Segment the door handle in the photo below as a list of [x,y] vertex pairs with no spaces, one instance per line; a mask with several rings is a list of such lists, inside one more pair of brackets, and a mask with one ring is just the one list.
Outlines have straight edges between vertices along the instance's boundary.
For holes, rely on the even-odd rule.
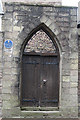
[[44,79],[43,82],[46,83],[48,81]]

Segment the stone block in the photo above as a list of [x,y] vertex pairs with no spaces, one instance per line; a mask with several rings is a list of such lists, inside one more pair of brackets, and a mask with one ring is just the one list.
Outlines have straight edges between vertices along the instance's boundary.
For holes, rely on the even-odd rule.
[[64,95],[66,95],[70,94],[70,87],[62,87],[61,90],[61,94],[62,92],[61,97],[63,100],[62,95],[64,98]]
[[[13,107],[10,111],[9,109],[9,114],[11,117],[12,118],[23,118],[20,116],[20,112],[21,112],[20,108],[16,107],[17,108]],[[6,110],[5,109],[5,111],[6,111]],[[6,116],[7,116],[7,115],[6,114]]]
[[12,80],[7,80],[5,81],[6,80],[2,81],[2,85],[4,89],[5,88],[12,86]]
[[63,21],[67,24],[69,24],[69,17],[63,17]]
[[7,58],[12,54],[11,50],[9,50],[5,48],[4,47],[5,52],[4,53],[4,57]]
[[3,71],[5,75],[6,74],[10,75],[12,73],[12,69],[10,68],[6,69],[6,67]]
[[71,112],[73,116],[74,117],[78,116],[78,107],[76,106],[72,107],[71,108]]
[[57,16],[57,17],[56,21],[59,22],[61,22],[62,25],[63,21],[64,18],[60,16]]
[[67,107],[71,105],[72,106],[70,103],[70,100],[68,100],[64,99],[63,101],[62,99],[62,104],[61,104],[63,108],[64,106]]
[[0,94],[2,94],[2,86],[0,86]]
[[61,31],[59,27],[55,29],[52,29],[52,31],[57,37],[61,32]]
[[62,86],[64,89],[65,87],[68,88],[70,87],[70,82],[67,82],[63,81]]
[[75,77],[78,81],[78,71],[76,70],[72,70],[70,71],[71,79],[75,79],[73,78],[71,78],[75,76]]
[[2,94],[7,93],[5,94],[10,93],[11,93],[11,86],[6,86],[2,87]]
[[73,95],[77,95],[78,93],[78,88],[75,87],[70,89],[70,94]]
[[76,52],[74,52],[70,54],[70,58],[74,59],[78,59],[78,53]]
[[13,12],[13,6],[9,5],[6,5],[6,12]]
[[[68,32],[69,28],[68,30],[69,24],[69,23],[64,21],[64,24],[62,23],[65,28],[65,30],[67,30]],[[67,21],[67,20],[66,19],[66,21]],[[61,24],[60,23],[60,25],[61,25]]]
[[58,21],[57,18],[55,20],[55,16],[57,16],[57,13],[51,12],[44,12],[44,15],[48,17],[48,18],[53,20],[54,22]]
[[11,105],[12,106],[10,102],[11,101],[3,101],[3,109],[11,109]]
[[53,9],[52,7],[43,7],[43,9],[44,13],[45,11],[49,12],[54,10]]
[[0,73],[0,80],[2,77],[2,70]]
[[78,75],[75,76],[75,74],[70,76],[70,81],[74,82],[78,82]]
[[5,118],[12,118],[12,116],[10,112],[11,112],[11,109],[6,109],[2,108],[2,114],[4,117]]
[[69,106],[67,107],[62,106],[60,109],[61,113],[62,113],[62,117],[65,118],[67,118],[68,115],[68,118],[70,118],[71,110]]
[[12,24],[12,19],[6,19],[4,22],[5,27],[8,26],[8,27],[12,26],[13,22]]
[[71,21],[75,21],[76,23],[77,19],[77,16],[75,15],[76,16],[71,16]]
[[31,23],[27,26],[29,26],[29,28],[33,30],[35,27],[33,23]]
[[70,69],[77,70],[78,70],[78,64],[71,64],[70,67]]
[[71,9],[71,15],[75,15],[76,17],[77,13],[77,9]]
[[31,118],[29,117],[33,118],[31,117],[36,118],[57,118],[62,114],[58,111],[52,112],[44,112],[46,111],[42,112],[36,111],[32,112],[28,111],[29,112],[21,112],[21,116],[25,116],[25,118]]
[[77,27],[77,22],[71,22],[71,27],[75,27],[73,28]]
[[62,14],[64,13],[59,13],[59,16],[63,17],[67,16],[65,17],[69,16],[69,13],[66,13]]
[[66,64],[68,65],[65,64],[63,65],[62,66],[62,70],[68,70],[69,72],[70,68],[70,64]]
[[60,28],[62,29],[61,30],[64,32],[69,32],[70,28],[69,29],[66,25],[66,27],[64,26]]
[[[70,118],[78,118],[78,107],[76,106],[77,107],[73,106],[75,107],[64,107],[62,108],[63,116],[66,117],[68,116]],[[74,111],[74,112],[73,113],[73,111]]]
[[64,70],[63,68],[62,73],[62,75],[65,76],[70,76],[70,70]]
[[19,32],[17,32],[13,31],[12,36],[13,39],[12,40],[16,42],[19,42],[18,40],[16,41],[17,37],[19,34]]
[[78,83],[76,82],[71,82],[70,85],[71,88],[78,87]]
[[[63,105],[63,102],[69,102],[70,101],[70,92],[68,90],[69,93],[67,94],[66,95],[64,91],[63,94],[62,92],[61,99]],[[65,88],[66,88],[66,87],[65,86]],[[67,103],[67,104],[68,104],[69,103]]]
[[[3,59],[4,62],[12,62],[13,60],[13,56],[12,58],[10,54],[9,56],[4,56]],[[7,51],[6,50],[6,52],[7,52]]]
[[6,62],[5,61],[4,66],[5,69],[12,68],[12,62]]
[[15,57],[19,56],[19,51],[16,50],[16,52],[15,50],[13,54],[14,56]]
[[2,97],[3,101],[9,101],[10,99],[10,94],[2,94]]
[[55,31],[57,27],[56,26],[54,22],[53,23],[49,25],[49,28],[54,31],[54,29]]
[[18,68],[18,63],[16,63],[15,61],[13,62],[12,63],[13,68]]
[[10,24],[10,26],[6,25],[5,24],[4,31],[8,32],[12,32],[13,28]]
[[12,39],[12,37],[13,33],[11,32],[5,32],[4,36],[6,40],[7,39]]
[[11,19],[12,21],[13,14],[11,13],[5,13],[3,17],[4,21],[6,18],[6,20]]
[[72,65],[73,64],[78,64],[78,58],[76,59],[70,59]]
[[18,69],[16,68],[12,68],[12,74],[17,74],[18,73]]
[[50,26],[51,25],[53,21],[50,19],[49,19],[44,23],[48,26]]
[[10,75],[3,74],[3,81],[7,81],[12,79],[12,76]]
[[10,93],[11,95],[11,88],[9,87],[7,88],[3,88],[2,90],[2,94],[5,94]]
[[45,15],[41,17],[40,20],[42,23],[45,23],[48,19]]
[[13,30],[17,32],[19,31],[20,32],[23,28],[24,27],[15,26],[14,25]]
[[[17,5],[14,6],[14,11],[21,11],[19,10],[24,11],[20,9],[22,8],[21,7]],[[25,9],[27,10],[27,6]],[[23,7],[23,6],[22,5],[22,7]]]
[[77,103],[78,99],[78,96],[76,95],[70,95],[70,105],[71,107],[75,107],[78,106],[78,101]]
[[[30,13],[31,9],[31,6],[26,6],[22,5],[20,8],[20,11],[27,11],[28,12],[29,11]],[[35,9],[35,8],[34,7],[34,9]]]

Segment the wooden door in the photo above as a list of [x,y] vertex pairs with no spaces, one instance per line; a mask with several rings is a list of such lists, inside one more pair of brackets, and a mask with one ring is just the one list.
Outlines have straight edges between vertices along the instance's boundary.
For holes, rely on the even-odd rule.
[[49,107],[52,106],[50,107],[57,106],[58,106],[59,89],[59,65],[58,58],[55,56],[45,56],[47,57],[42,57],[41,60],[41,103],[40,101],[41,105],[39,106],[44,106],[45,108],[45,106]]
[[40,60],[39,56],[28,56],[24,55],[23,57],[22,64],[22,104],[25,106],[38,106],[39,100],[39,90],[38,92],[39,89],[40,80],[39,82],[40,75],[39,72],[40,68],[39,70],[40,64],[39,65],[40,61]]
[[52,106],[50,107],[58,106],[59,96],[59,64],[57,56],[48,56],[32,55],[23,55],[22,66],[22,105],[25,106],[33,106],[37,107],[39,106],[43,107],[47,106],[45,107],[49,107]]

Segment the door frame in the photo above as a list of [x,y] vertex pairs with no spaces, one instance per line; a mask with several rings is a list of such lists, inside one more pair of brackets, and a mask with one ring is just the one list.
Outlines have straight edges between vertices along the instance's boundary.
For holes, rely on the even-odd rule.
[[[20,69],[22,65],[22,55],[23,57],[25,47],[30,39],[37,31],[41,29],[50,37],[56,48],[57,53],[59,62],[59,100],[58,107],[57,108],[53,107],[50,107],[46,108],[48,107],[44,108],[45,107],[42,108],[24,107],[21,105],[21,99],[22,99],[21,95],[22,89],[21,91],[22,79],[22,73],[21,75],[22,71],[21,69],[20,71],[20,88],[19,86],[20,92],[20,108],[23,110],[29,110],[29,111],[34,109],[38,111],[40,110],[40,109],[44,111],[45,109],[45,111],[48,110],[53,111],[57,109],[59,109],[59,107],[61,99],[60,94],[61,96],[61,84],[60,80],[61,78],[61,74],[60,76],[61,72],[60,73],[61,69],[61,65],[62,61],[60,58],[61,51],[61,47],[59,43],[58,42],[57,38],[53,32],[43,23],[42,23],[39,25],[30,32],[27,37],[23,43],[21,47],[21,51],[20,58],[21,58],[20,63]],[[48,54],[42,54],[43,56],[50,55],[50,53]],[[35,55],[35,53],[28,53],[31,54]],[[53,55],[56,55],[54,52]],[[39,54],[41,54],[40,52]]]
[[[21,110],[27,110],[28,112],[29,110],[33,110],[33,109],[37,111],[40,111],[41,110],[41,111],[46,111],[47,110],[47,111],[54,111],[54,110],[58,110],[59,109],[59,96],[58,96],[58,106],[57,107],[40,107],[40,106],[39,107],[28,107],[21,104],[22,103],[22,96],[20,100],[20,104],[21,106],[20,107],[21,107]],[[31,55],[31,56],[44,56],[45,57],[45,56],[48,56],[49,57],[49,56],[53,56],[54,57],[55,56],[59,57],[57,58],[60,64],[59,55],[57,53],[36,53],[36,52],[29,52],[29,53],[24,52],[23,55],[29,55],[30,56]],[[60,82],[58,79],[59,82],[58,82],[58,87]],[[58,73],[58,77],[60,73]],[[22,71],[21,71],[22,74]],[[60,71],[60,69],[59,70]],[[58,65],[59,66],[59,65]],[[59,67],[58,67],[59,68]],[[22,76],[22,75],[21,75]],[[22,87],[21,87],[22,88]],[[22,92],[22,91],[21,92]],[[22,94],[21,94],[22,95]]]

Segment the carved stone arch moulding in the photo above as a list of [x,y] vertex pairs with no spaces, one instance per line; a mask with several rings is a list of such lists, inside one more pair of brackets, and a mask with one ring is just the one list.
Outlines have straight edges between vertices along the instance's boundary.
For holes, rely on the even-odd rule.
[[43,53],[56,53],[57,52],[57,48],[56,47],[48,35],[41,29],[37,31],[30,39],[25,47],[24,52],[30,52]]
[[51,34],[54,34],[54,38],[58,46],[60,53],[62,50],[63,48],[64,50],[64,46],[62,44],[62,39],[66,39],[66,36],[62,34],[62,33],[58,25],[58,24],[55,23],[54,20],[49,18],[45,16],[42,16],[42,17],[39,22],[37,25],[37,23],[35,24],[34,25],[32,28],[27,28],[27,27],[26,25],[20,33],[18,37],[20,37],[18,39],[22,41],[21,50],[21,52],[24,48],[24,47],[30,38],[32,34],[33,37],[33,34],[43,27],[43,29],[47,28],[45,29],[49,31],[48,32],[50,31]]
[[[42,23],[35,28],[28,34],[27,38],[25,38],[21,47],[21,50],[23,54],[24,49],[28,42],[29,43],[28,41],[33,37],[31,36],[33,36],[37,33],[38,35],[38,31],[42,33],[41,34],[47,33],[46,34],[47,36],[46,37],[50,36],[49,37],[52,42],[53,42],[54,46],[56,46],[58,52],[61,51],[61,46],[59,41],[56,36],[49,27],[46,27],[48,26],[43,23]],[[44,33],[41,32],[42,30],[43,32]],[[59,33],[60,35],[60,32]],[[59,36],[59,35],[58,34],[58,36]]]

